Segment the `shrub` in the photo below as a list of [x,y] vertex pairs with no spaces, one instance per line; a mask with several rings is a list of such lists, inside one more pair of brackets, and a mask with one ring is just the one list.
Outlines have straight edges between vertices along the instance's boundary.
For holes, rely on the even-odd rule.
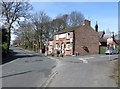
[[2,54],[7,54],[8,53],[7,50],[7,43],[5,41],[2,45]]

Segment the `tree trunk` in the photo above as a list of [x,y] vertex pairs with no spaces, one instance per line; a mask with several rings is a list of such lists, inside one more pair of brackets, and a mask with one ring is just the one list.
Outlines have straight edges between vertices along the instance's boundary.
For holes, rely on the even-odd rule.
[[9,26],[8,29],[8,38],[7,51],[8,54],[10,46],[11,34],[11,30]]

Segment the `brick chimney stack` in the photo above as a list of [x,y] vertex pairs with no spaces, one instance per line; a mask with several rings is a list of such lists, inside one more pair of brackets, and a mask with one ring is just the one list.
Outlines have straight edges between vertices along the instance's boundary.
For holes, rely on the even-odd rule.
[[83,25],[90,26],[91,26],[91,22],[89,20],[85,19],[83,23]]

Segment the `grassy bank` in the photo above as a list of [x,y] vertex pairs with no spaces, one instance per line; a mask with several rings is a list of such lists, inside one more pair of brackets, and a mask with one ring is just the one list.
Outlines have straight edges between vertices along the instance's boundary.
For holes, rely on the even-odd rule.
[[120,59],[116,58],[118,59],[114,59],[117,60],[115,64],[116,65],[115,72],[115,78],[116,82],[120,89]]

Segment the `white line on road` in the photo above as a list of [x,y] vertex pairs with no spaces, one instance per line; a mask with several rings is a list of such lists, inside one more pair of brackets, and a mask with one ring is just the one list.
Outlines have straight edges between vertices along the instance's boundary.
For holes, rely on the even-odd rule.
[[48,57],[48,58],[52,59],[56,59],[53,57]]
[[83,61],[83,63],[87,63],[89,62],[85,59],[81,58],[78,59],[81,61]]
[[86,59],[91,59],[95,57],[85,57],[87,58],[83,58]]
[[91,59],[95,57],[87,57],[85,58],[80,58],[78,59],[84,62],[82,63],[88,63],[88,59]]
[[55,75],[59,73],[56,71],[50,75],[48,80],[47,80],[40,86],[44,88],[42,89],[45,89],[49,84],[55,76]]
[[57,68],[63,65],[59,59],[52,57],[47,57],[54,60],[55,60],[57,64],[56,68]]

